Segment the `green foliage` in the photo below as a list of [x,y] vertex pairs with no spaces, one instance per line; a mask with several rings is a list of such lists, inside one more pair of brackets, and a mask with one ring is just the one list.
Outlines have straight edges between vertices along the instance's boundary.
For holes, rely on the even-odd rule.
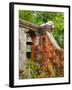
[[[51,71],[52,72],[52,68],[50,66],[47,71],[45,71],[41,69],[41,65],[38,62],[34,62],[29,59],[26,61],[26,63],[24,67],[23,70],[19,70],[19,77],[20,79],[49,78],[50,76],[49,76]],[[60,72],[60,70],[58,72],[56,68],[53,72],[55,72],[56,73],[56,76],[53,76],[53,77],[63,77],[64,76],[64,73],[63,72]],[[52,77],[52,76],[51,77]]]
[[39,69],[40,69],[38,64],[34,62],[32,62],[32,61],[28,59],[26,62],[26,64],[23,69],[22,73],[19,75],[24,79],[28,78],[26,79],[33,78],[37,78],[38,76],[39,71],[38,73]]
[[40,64],[39,64],[35,62],[30,61],[32,60],[27,60],[26,64],[23,69],[21,73],[21,69],[20,71],[20,75],[21,79],[25,79],[38,78],[46,78],[47,77],[46,72],[41,71],[41,69]]
[[64,13],[62,12],[51,12],[41,11],[43,12],[39,11],[29,11],[19,10],[19,18],[26,20],[37,25],[40,25],[49,21],[53,21],[54,25],[54,29],[52,33],[57,42],[61,47],[62,48],[64,48]]

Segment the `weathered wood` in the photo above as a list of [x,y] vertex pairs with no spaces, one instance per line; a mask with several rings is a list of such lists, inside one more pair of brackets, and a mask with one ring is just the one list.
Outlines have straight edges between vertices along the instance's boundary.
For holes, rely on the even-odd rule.
[[[26,29],[22,31],[28,33],[29,33],[32,39],[33,44],[31,46],[31,60],[35,62],[36,62],[37,59],[39,59],[38,56],[41,55],[41,67],[42,71],[46,72],[47,71],[49,76],[52,77],[56,76],[56,71],[57,71],[58,72],[64,72],[64,50],[61,49],[60,46],[59,46],[51,33],[52,29],[52,28],[51,24],[49,27],[49,25],[39,26],[28,22],[20,19],[19,22],[19,26],[23,28],[24,28]],[[24,45],[22,42],[21,44],[23,44],[23,46],[21,46],[21,50],[23,51],[23,55],[24,54],[25,51],[23,47],[23,50],[22,48]],[[21,40],[22,39],[19,39],[23,42],[25,40],[23,39]],[[22,58],[24,58],[23,56],[25,55],[22,56]],[[21,60],[24,61],[24,60],[25,59]],[[24,62],[21,63],[24,64]],[[55,71],[54,70],[54,69],[57,70]],[[38,34],[39,36],[36,35]],[[22,38],[24,38],[23,36]],[[22,53],[20,54],[22,55]]]
[[46,34],[49,38],[54,47],[58,49],[61,49],[59,45],[58,45],[51,32],[46,32]]
[[19,19],[19,26],[25,28],[26,28],[33,31],[38,33],[41,34],[42,34],[47,31],[52,31],[52,26],[51,25],[47,25],[47,24],[43,26],[40,26],[33,24],[21,19]]
[[19,26],[22,27],[30,29],[33,31],[37,31],[39,27],[38,25],[33,24],[21,19],[19,19]]
[[23,31],[23,28],[19,28],[19,56],[20,54],[19,59],[20,59],[19,62],[19,68],[22,70],[26,61],[26,35],[24,31],[25,29],[25,27]]

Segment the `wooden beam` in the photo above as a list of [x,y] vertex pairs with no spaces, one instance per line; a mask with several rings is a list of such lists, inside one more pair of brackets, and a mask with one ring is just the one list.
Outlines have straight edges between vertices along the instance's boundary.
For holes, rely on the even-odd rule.
[[24,27],[30,29],[34,31],[37,31],[39,27],[39,26],[26,21],[21,19],[19,19],[19,26]]
[[50,31],[48,32],[52,31],[52,26],[47,24],[43,26],[39,26],[29,22],[21,19],[19,19],[19,26],[25,28],[26,28],[35,32],[39,32],[37,33],[42,34],[46,32],[46,31]]

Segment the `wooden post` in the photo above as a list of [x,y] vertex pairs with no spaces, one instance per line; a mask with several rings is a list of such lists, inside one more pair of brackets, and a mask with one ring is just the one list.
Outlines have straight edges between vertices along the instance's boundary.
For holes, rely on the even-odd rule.
[[19,66],[21,70],[23,69],[26,59],[26,35],[24,31],[24,28],[19,28],[19,54],[20,52],[19,61]]

